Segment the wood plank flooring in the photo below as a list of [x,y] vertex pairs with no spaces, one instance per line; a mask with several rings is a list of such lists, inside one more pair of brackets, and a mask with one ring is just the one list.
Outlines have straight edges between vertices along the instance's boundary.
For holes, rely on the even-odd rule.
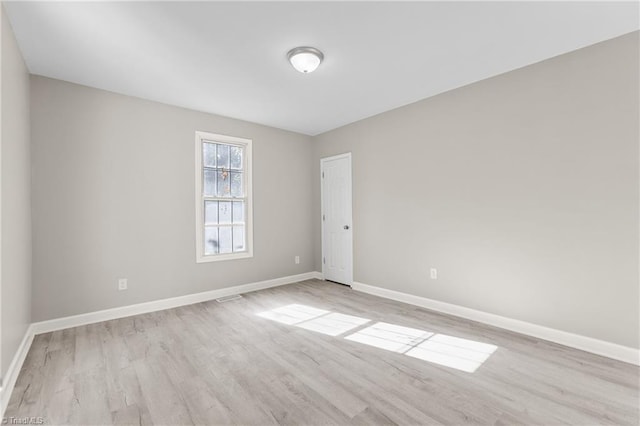
[[[313,280],[247,294],[240,299],[224,303],[214,301],[39,335],[34,340],[4,416],[17,418],[42,416],[46,424],[100,425],[105,424],[207,425],[222,424],[264,425],[269,424],[450,424],[539,425],[562,424],[587,425],[596,424],[639,425],[639,367],[492,327],[360,293],[340,285]],[[453,368],[460,359],[482,362],[473,373]],[[427,348],[416,352],[406,351],[408,346]],[[490,345],[497,347],[482,363]],[[424,332],[419,340],[412,329]]]

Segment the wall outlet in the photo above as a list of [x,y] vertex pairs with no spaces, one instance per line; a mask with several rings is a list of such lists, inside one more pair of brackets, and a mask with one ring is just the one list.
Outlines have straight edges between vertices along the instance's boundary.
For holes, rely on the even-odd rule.
[[294,259],[295,264],[299,264],[300,262],[300,256],[295,256]]
[[120,291],[129,289],[128,288],[128,280],[125,278],[118,280],[118,290]]
[[430,268],[430,278],[434,280],[438,279],[437,278],[437,269],[435,268]]

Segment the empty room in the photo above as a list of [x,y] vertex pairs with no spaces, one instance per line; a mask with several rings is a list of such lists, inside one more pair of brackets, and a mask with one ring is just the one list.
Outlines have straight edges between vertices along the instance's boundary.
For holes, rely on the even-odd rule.
[[636,1],[395,1],[201,2],[130,1],[2,1],[0,11],[0,419],[8,425],[639,425],[640,419],[640,3]]

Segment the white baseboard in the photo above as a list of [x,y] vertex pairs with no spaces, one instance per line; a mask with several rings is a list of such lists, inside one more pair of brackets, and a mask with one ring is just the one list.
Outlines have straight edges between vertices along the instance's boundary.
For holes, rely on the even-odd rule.
[[30,325],[25,332],[25,334],[4,377],[2,389],[0,392],[0,419],[4,418],[4,414],[9,402],[11,395],[21,369],[32,343],[34,335],[32,326]]
[[38,322],[32,324],[34,334],[39,334],[89,324],[157,311],[193,304],[213,300],[218,298],[260,290],[316,278],[317,272],[306,273],[257,282],[214,290],[171,298],[114,308],[82,314],[50,320]]
[[485,312],[461,306],[409,294],[356,282],[351,286],[354,290],[405,303],[483,323],[567,346],[610,358],[640,366],[640,350],[585,336],[546,327],[527,322]]

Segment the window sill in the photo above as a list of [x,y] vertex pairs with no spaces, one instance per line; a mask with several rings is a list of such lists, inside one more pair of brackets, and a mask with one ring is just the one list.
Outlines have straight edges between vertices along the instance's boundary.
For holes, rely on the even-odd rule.
[[196,263],[205,263],[221,261],[241,259],[249,258],[253,257],[253,252],[242,252],[240,253],[234,253],[214,255],[200,256],[196,259]]

